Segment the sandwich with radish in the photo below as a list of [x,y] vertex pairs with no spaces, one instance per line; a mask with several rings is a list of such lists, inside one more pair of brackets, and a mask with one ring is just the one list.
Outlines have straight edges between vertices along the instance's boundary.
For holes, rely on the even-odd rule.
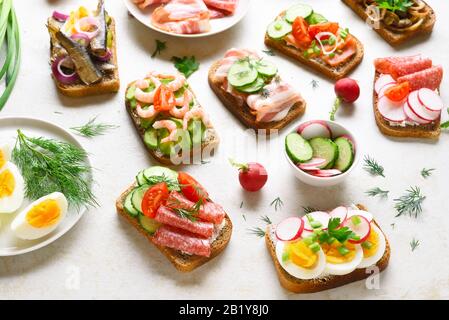
[[434,65],[431,59],[419,55],[409,56],[379,58],[374,61],[375,71],[373,102],[376,122],[381,132],[386,135],[397,137],[424,138],[437,139],[440,135],[440,128],[441,112],[445,104],[440,96],[439,91],[443,76],[443,69],[441,65]]

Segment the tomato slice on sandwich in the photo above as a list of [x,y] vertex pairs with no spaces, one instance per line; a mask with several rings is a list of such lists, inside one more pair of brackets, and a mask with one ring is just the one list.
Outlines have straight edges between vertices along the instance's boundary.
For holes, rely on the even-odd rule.
[[308,29],[309,27],[307,21],[302,17],[297,17],[294,22],[292,26],[292,33],[295,39],[301,46],[302,47],[308,47],[312,41],[311,37],[309,35]]
[[188,174],[184,172],[178,172],[178,183],[180,184],[182,192],[186,198],[193,202],[197,202],[200,200],[204,202],[210,197],[204,187],[192,177]]
[[165,204],[169,196],[169,191],[166,183],[159,183],[147,190],[142,200],[142,213],[146,216],[150,218],[155,218],[157,212],[160,206]]
[[[308,33],[311,39],[315,39],[316,35],[322,32],[329,32],[335,35],[337,35],[339,30],[339,25],[338,23],[330,22],[323,22],[325,23],[314,24],[316,25],[311,25],[308,29]],[[321,39],[326,40],[326,36]]]
[[174,107],[176,102],[174,94],[171,90],[164,85],[160,85],[156,91],[155,93],[154,100],[154,107],[156,111],[168,111]]

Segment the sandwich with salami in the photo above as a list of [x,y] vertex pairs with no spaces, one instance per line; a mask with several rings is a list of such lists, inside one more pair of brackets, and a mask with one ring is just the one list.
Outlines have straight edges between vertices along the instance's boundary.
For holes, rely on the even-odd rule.
[[230,240],[232,232],[232,223],[222,206],[212,201],[206,189],[192,177],[184,172],[177,172],[167,168],[155,166],[144,170],[137,175],[136,180],[116,201],[117,212],[142,234],[147,240],[159,249],[180,272],[189,272],[204,264],[221,253],[227,246]]

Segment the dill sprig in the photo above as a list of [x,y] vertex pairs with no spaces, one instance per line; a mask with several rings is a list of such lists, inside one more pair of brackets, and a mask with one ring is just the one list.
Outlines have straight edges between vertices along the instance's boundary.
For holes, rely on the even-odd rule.
[[365,163],[363,168],[371,174],[377,176],[381,176],[385,178],[384,172],[384,168],[375,160],[368,155],[364,157],[364,163]]
[[156,47],[151,57],[152,58],[156,57],[156,56],[161,54],[161,52],[167,48],[166,43],[166,42],[155,39],[155,43]]
[[273,50],[269,49],[265,49],[267,50],[262,50],[264,53],[270,56],[274,56],[276,55]]
[[310,83],[313,89],[317,89],[319,86],[319,81],[314,79],[310,82]]
[[199,200],[199,201],[195,203],[192,207],[187,209],[181,208],[177,208],[173,209],[175,213],[177,213],[181,218],[188,219],[193,222],[197,221],[200,210],[203,203],[202,199]]
[[383,198],[387,198],[389,193],[389,191],[383,190],[378,187],[374,188],[372,188],[364,193],[371,197],[379,196]]
[[277,198],[273,200],[270,204],[270,206],[274,206],[275,210],[276,211],[280,210],[283,206],[284,204],[280,197],[277,197]]
[[151,176],[148,180],[148,184],[153,185],[155,185],[161,183],[165,183],[167,184],[167,188],[172,191],[179,191],[181,190],[181,186],[178,181],[171,179],[164,174],[163,174],[159,176]]
[[35,200],[54,192],[62,192],[67,198],[69,203],[78,209],[84,205],[96,206],[98,204],[91,190],[90,183],[87,177],[91,171],[91,167],[85,163],[87,156],[85,151],[71,144],[52,139],[28,137],[20,130],[18,130],[16,143],[12,155],[12,160],[19,168],[25,181],[25,187],[26,197],[32,200]]
[[78,127],[74,127],[70,128],[71,130],[76,131],[79,135],[90,138],[96,136],[103,135],[109,130],[118,128],[118,126],[109,124],[100,123],[96,123],[96,121],[97,117],[95,117],[90,119],[87,123],[83,125]]
[[255,227],[247,229],[249,233],[258,237],[261,238],[265,237],[266,233],[262,228],[258,227]]
[[420,243],[420,241],[415,238],[414,237],[410,243],[411,251],[413,252],[419,247]]
[[271,225],[272,223],[271,219],[266,215],[265,216],[261,216],[260,219],[261,220],[268,225]]
[[316,208],[310,207],[304,207],[303,205],[302,209],[303,208],[305,214],[307,214],[318,211],[319,210],[314,209]]
[[421,171],[421,176],[426,179],[427,178],[431,176],[433,171],[437,170],[432,168],[431,169],[423,168]]
[[426,197],[421,194],[420,188],[415,186],[416,187],[412,187],[406,191],[406,194],[397,199],[393,199],[396,202],[395,207],[398,213],[396,217],[406,214],[410,216],[414,216],[416,218],[422,211],[422,204]]

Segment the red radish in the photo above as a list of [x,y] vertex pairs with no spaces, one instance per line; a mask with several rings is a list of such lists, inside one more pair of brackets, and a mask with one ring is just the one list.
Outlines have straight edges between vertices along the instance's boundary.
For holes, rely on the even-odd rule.
[[369,221],[364,217],[360,215],[354,215],[349,218],[347,218],[344,224],[344,227],[347,227],[355,233],[359,238],[359,240],[354,240],[350,239],[349,242],[356,244],[359,244],[365,242],[367,238],[368,238],[371,231],[371,225]]
[[325,164],[326,162],[326,160],[321,158],[313,158],[313,159],[305,163],[299,164],[298,167],[302,170],[308,171],[312,171],[319,170],[319,167]]
[[327,169],[323,170],[317,170],[316,172],[312,172],[311,174],[318,177],[331,177],[336,176],[341,174],[343,173],[339,170],[335,169]]
[[335,115],[338,110],[340,106],[342,101],[346,103],[353,103],[359,98],[360,94],[360,88],[358,84],[355,80],[348,78],[344,78],[337,81],[334,87],[335,92],[337,97],[334,103],[334,106],[330,114],[330,120],[335,121]]
[[319,222],[322,226],[321,227],[322,230],[327,230],[328,224],[328,223],[330,219],[329,213],[320,211],[316,211],[308,214],[303,217],[302,218],[302,219],[304,223],[304,230],[307,231],[311,232],[315,229],[311,226],[311,224],[309,220],[310,219],[313,221]]
[[314,121],[309,121],[304,123],[300,125],[297,131],[304,139],[309,140],[313,138],[318,137],[332,138],[332,132],[330,128],[325,121],[319,120],[312,120]]
[[381,75],[377,80],[374,87],[377,94],[380,95],[380,93],[381,89],[388,85],[395,85],[396,83],[396,82],[392,77],[391,75]]
[[399,103],[390,100],[385,96],[378,100],[377,108],[378,110],[385,119],[392,122],[401,122],[406,120],[406,118],[407,118],[403,109],[403,102]]
[[356,151],[356,146],[355,142],[352,137],[346,134],[344,135],[342,135],[339,137],[347,139],[351,144],[354,152]]
[[353,216],[356,215],[362,216],[370,222],[373,221],[373,215],[369,212],[361,210],[356,210],[349,208],[348,210],[348,214],[347,219],[348,219]]
[[418,98],[421,103],[425,107],[430,111],[438,112],[442,110],[444,104],[441,98],[436,92],[431,90],[427,88],[423,88],[418,91]]
[[262,164],[252,162],[243,164],[234,162],[233,160],[230,160],[231,164],[239,169],[239,180],[242,187],[246,190],[250,192],[256,192],[262,189],[266,183],[268,179],[268,175],[266,170]]
[[284,220],[277,225],[275,233],[278,240],[283,241],[293,241],[301,237],[301,235],[304,229],[304,223],[302,219],[298,217],[291,217]]
[[348,213],[348,211],[347,207],[341,206],[340,206],[331,211],[329,214],[331,218],[339,218],[342,225],[344,223],[347,217]]
[[408,99],[407,98],[408,105],[413,113],[418,117],[423,120],[428,121],[432,121],[436,119],[440,116],[440,112],[438,111],[431,111],[425,108],[421,103],[418,98],[418,91],[414,91],[409,94]]
[[408,102],[405,102],[403,107],[404,111],[404,112],[409,119],[417,123],[422,124],[427,124],[431,122],[431,121],[424,120],[418,117],[410,108]]

